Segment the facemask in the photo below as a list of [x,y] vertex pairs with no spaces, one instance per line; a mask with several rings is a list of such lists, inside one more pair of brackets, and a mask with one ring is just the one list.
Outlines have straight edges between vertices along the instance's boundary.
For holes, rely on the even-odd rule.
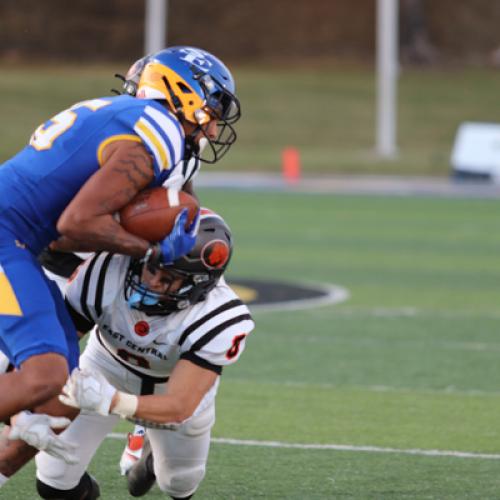
[[154,292],[150,291],[141,284],[138,284],[136,290],[132,293],[127,302],[130,308],[138,308],[137,306],[141,304],[147,306],[151,306],[155,305],[160,301],[161,295]]

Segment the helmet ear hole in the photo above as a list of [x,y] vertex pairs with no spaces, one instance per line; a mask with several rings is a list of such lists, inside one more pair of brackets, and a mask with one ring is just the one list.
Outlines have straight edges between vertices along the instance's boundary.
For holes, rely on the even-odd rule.
[[[183,82],[179,81],[177,83],[178,88],[184,93],[187,94],[191,94],[192,92],[192,90],[187,87]],[[192,101],[189,102],[192,103]]]

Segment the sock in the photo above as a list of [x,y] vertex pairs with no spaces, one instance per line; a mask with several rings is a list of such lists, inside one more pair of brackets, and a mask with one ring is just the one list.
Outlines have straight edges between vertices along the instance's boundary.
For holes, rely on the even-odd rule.
[[133,433],[135,435],[140,434],[144,435],[145,431],[145,428],[143,426],[136,424],[134,428]]

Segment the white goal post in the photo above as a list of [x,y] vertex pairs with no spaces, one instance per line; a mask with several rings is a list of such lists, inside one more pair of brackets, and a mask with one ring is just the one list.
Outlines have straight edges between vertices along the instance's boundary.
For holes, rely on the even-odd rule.
[[[393,159],[397,157],[397,84],[399,67],[398,56],[398,44],[399,24],[398,20],[399,0],[377,0],[376,13],[376,110],[375,137],[375,146],[376,154],[382,158]],[[167,36],[168,0],[146,0],[145,7],[145,42],[144,50],[147,54],[160,50],[166,46]]]
[[149,54],[160,50],[166,47],[167,37],[168,0],[146,0],[145,7],[145,23],[144,30],[145,34],[144,39],[144,53]]
[[397,84],[399,67],[398,58],[398,37],[399,31],[398,12],[399,0],[377,0],[376,31],[376,72],[377,76],[376,103],[376,123],[375,127],[376,143],[376,152],[378,156],[388,159],[394,159],[397,155],[396,133],[397,129]]

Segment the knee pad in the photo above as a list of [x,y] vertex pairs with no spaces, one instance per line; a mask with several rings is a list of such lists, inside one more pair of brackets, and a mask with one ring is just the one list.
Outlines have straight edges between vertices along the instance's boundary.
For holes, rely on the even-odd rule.
[[73,488],[78,482],[81,472],[73,477],[68,474],[70,467],[65,462],[50,455],[45,452],[40,452],[35,458],[37,469],[37,486],[39,481],[41,485],[49,485],[56,490],[64,491]]
[[177,471],[170,471],[170,473],[167,481],[161,476],[156,478],[158,486],[162,491],[170,495],[171,497],[183,499],[192,496],[205,476],[205,464],[187,469],[181,469]]

